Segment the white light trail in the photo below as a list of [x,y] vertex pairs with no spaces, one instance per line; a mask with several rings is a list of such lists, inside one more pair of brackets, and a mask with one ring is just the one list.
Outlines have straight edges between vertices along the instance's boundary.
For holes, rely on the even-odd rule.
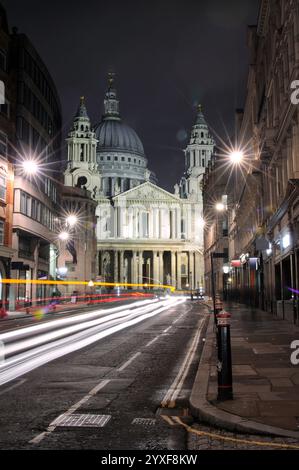
[[[135,303],[135,308],[128,309],[128,306],[122,307],[126,310],[105,317],[97,320],[85,322],[89,326],[79,325],[74,325],[67,328],[67,333],[64,331],[63,335],[68,334],[68,336],[61,338],[62,331],[55,331],[41,335],[37,335],[37,338],[31,338],[31,340],[21,341],[22,345],[12,344],[5,346],[5,352],[7,347],[11,354],[27,347],[32,349],[8,358],[4,363],[0,364],[0,385],[4,384],[40,366],[57,358],[85,347],[93,343],[124,329],[146,320],[162,312],[175,305],[182,303],[186,299],[178,298],[172,298],[161,301],[143,301]],[[45,340],[49,342],[37,347],[37,345],[45,342]],[[37,325],[34,328],[40,327],[44,325]],[[136,307],[136,303],[143,305]],[[78,332],[79,327],[84,330]],[[71,319],[62,319],[65,326],[65,320]],[[150,303],[150,305],[144,305],[145,303]],[[81,316],[86,318],[86,314]],[[35,330],[36,333],[41,330]],[[97,322],[96,326],[93,322]],[[25,330],[32,327],[22,329]]]

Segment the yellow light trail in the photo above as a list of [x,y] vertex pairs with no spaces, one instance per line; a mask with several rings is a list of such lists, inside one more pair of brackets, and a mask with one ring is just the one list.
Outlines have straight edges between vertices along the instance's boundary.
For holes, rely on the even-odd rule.
[[[56,284],[65,285],[83,285],[88,286],[90,281],[78,281],[70,280],[66,281],[50,280],[42,280],[8,279],[1,279],[0,283],[5,284],[26,284],[49,285],[58,285]],[[170,292],[175,292],[175,287],[167,285],[154,284],[142,283],[120,283],[98,282],[94,282],[93,285],[96,286],[125,287],[130,287],[159,288],[168,289],[172,291]]]

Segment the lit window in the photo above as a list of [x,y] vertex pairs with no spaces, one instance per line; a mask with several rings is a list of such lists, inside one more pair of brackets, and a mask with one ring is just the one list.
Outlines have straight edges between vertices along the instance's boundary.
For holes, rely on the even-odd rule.
[[0,220],[0,245],[3,245],[4,243],[4,225],[5,225],[3,220]]
[[0,199],[1,199],[5,200],[6,198],[6,178],[2,176],[0,176]]

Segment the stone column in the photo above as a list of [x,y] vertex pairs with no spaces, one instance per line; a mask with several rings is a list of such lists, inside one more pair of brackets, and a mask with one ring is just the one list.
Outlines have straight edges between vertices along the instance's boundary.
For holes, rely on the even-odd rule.
[[176,259],[175,252],[173,251],[171,251],[171,284],[174,286],[176,286]]
[[195,288],[194,283],[194,252],[189,252],[189,277],[190,289],[194,289]]
[[143,281],[143,253],[144,252],[140,251],[138,253],[138,283],[140,283],[140,285]]
[[172,209],[172,229],[171,227],[172,233],[172,239],[176,239],[177,238],[176,235],[176,210],[174,209]]
[[164,270],[163,255],[163,251],[159,251],[159,279],[162,284],[164,284]]
[[176,221],[177,223],[176,222],[177,228],[177,239],[181,239],[181,208],[178,208],[176,212]]
[[179,252],[177,252],[177,289],[180,290],[181,288],[181,253]]
[[124,250],[120,251],[120,277],[119,282],[122,283],[124,282],[124,251],[122,251]]
[[157,251],[153,251],[153,282],[154,284],[158,284],[159,282],[159,262],[158,253]]
[[131,269],[132,277],[131,281],[136,284],[137,282],[137,255],[136,251],[133,251],[132,258],[131,263],[132,261]]
[[[196,252],[195,255],[195,287],[196,289],[200,287],[201,283],[201,265],[200,258],[201,256],[199,252]],[[202,274],[203,276],[203,273]]]
[[162,210],[160,209],[158,209],[158,218],[159,224],[158,222],[159,230],[159,237],[161,240],[162,236]]
[[118,252],[116,249],[114,252],[114,282],[119,282],[118,275]]
[[139,210],[139,238],[143,238],[144,230],[143,232],[142,216],[142,212],[143,211]]

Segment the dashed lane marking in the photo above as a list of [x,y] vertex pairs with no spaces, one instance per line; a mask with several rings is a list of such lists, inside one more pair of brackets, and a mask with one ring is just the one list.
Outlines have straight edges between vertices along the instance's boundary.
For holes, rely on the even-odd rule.
[[145,347],[149,347],[150,346],[159,339],[159,336],[156,337],[147,343]]
[[135,354],[120,367],[116,370],[121,371],[122,371],[127,367],[140,355],[141,355],[141,352],[138,352]]

